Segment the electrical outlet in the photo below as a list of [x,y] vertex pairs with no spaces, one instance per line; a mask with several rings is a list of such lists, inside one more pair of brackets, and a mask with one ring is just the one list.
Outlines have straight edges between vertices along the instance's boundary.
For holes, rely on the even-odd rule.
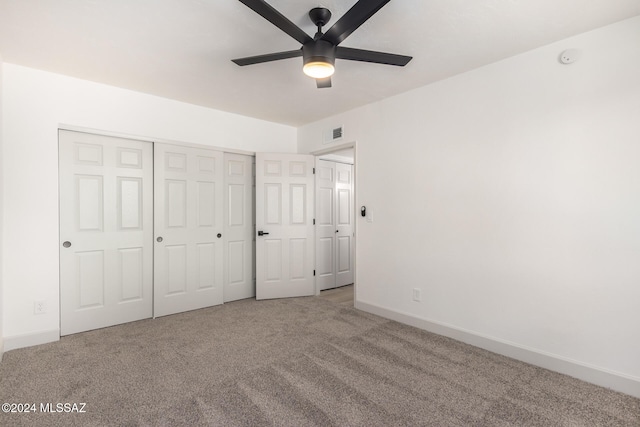
[[417,288],[414,288],[413,291],[413,301],[420,302],[421,300],[421,289]]
[[44,300],[39,300],[34,302],[34,314],[42,314],[46,313],[46,308],[47,310],[46,303]]

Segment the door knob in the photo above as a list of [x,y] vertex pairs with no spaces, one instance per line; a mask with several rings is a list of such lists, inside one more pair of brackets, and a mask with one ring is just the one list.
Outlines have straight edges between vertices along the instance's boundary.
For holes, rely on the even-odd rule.
[[269,235],[269,233],[268,232],[260,231],[262,230],[258,231],[258,236]]
[[71,242],[67,241],[66,240],[63,244],[63,247],[67,248],[71,247]]
[[340,231],[338,230],[334,231],[337,233]]
[[221,232],[220,234],[219,232],[217,235],[217,238],[221,238],[222,236]]
[[156,240],[158,241],[156,242],[162,242],[163,240],[163,238],[162,237],[158,237]]

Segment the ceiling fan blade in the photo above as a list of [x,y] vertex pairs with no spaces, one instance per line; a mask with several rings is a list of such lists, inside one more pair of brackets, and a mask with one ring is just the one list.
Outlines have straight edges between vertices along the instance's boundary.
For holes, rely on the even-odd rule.
[[412,58],[411,56],[407,56],[359,49],[349,48],[338,46],[336,49],[336,58],[342,59],[368,62],[400,66],[405,66]]
[[359,0],[356,4],[339,19],[321,38],[330,42],[335,45],[339,44],[380,9],[391,0]]
[[304,44],[313,40],[312,38],[283,15],[263,0],[239,0],[248,7],[279,28],[287,34],[302,44]]
[[236,59],[231,60],[239,66],[243,66],[261,63],[279,60],[302,56],[302,52],[301,48],[296,50],[274,53]]
[[331,77],[327,77],[325,78],[320,78],[316,79],[317,87],[318,88],[328,88],[332,87],[331,81]]

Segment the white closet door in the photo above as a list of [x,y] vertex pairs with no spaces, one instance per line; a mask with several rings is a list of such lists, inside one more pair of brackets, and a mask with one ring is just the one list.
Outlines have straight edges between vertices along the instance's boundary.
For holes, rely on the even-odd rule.
[[316,276],[317,285],[320,290],[324,290],[336,287],[335,254],[336,236],[337,233],[335,211],[335,198],[336,182],[335,178],[336,166],[335,162],[322,160],[317,160],[316,165]]
[[60,249],[60,274],[61,336],[152,317],[153,221],[153,206],[152,143],[67,131],[59,131]]
[[165,144],[154,144],[154,171],[155,239],[154,262],[154,316],[161,316],[221,304],[223,300],[223,165],[223,153],[218,151]]
[[314,157],[309,155],[262,153],[256,153],[256,224],[257,230],[256,245],[256,287],[257,299],[309,296],[315,294],[314,269],[314,231],[313,222],[314,180],[313,175]]
[[353,192],[353,166],[348,164],[336,163],[335,168],[336,183],[335,192],[336,196],[335,201],[336,232],[335,261],[336,281],[335,286],[341,286],[352,284],[354,279],[353,266],[353,237],[354,233],[353,218],[354,207]]
[[255,297],[255,284],[253,272],[254,244],[254,186],[255,180],[253,156],[224,153],[224,186],[225,190],[224,233],[225,251],[224,286],[224,302]]

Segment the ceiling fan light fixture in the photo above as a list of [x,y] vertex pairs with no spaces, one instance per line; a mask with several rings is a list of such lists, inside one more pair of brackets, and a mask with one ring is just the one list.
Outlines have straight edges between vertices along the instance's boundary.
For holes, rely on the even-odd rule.
[[303,68],[303,72],[308,76],[316,79],[321,78],[325,78],[329,77],[334,74],[335,68],[331,63],[323,61],[315,61],[304,64]]
[[310,77],[317,79],[330,77],[334,73],[335,55],[336,50],[334,45],[324,40],[315,40],[303,45],[302,49],[303,55],[303,72]]

